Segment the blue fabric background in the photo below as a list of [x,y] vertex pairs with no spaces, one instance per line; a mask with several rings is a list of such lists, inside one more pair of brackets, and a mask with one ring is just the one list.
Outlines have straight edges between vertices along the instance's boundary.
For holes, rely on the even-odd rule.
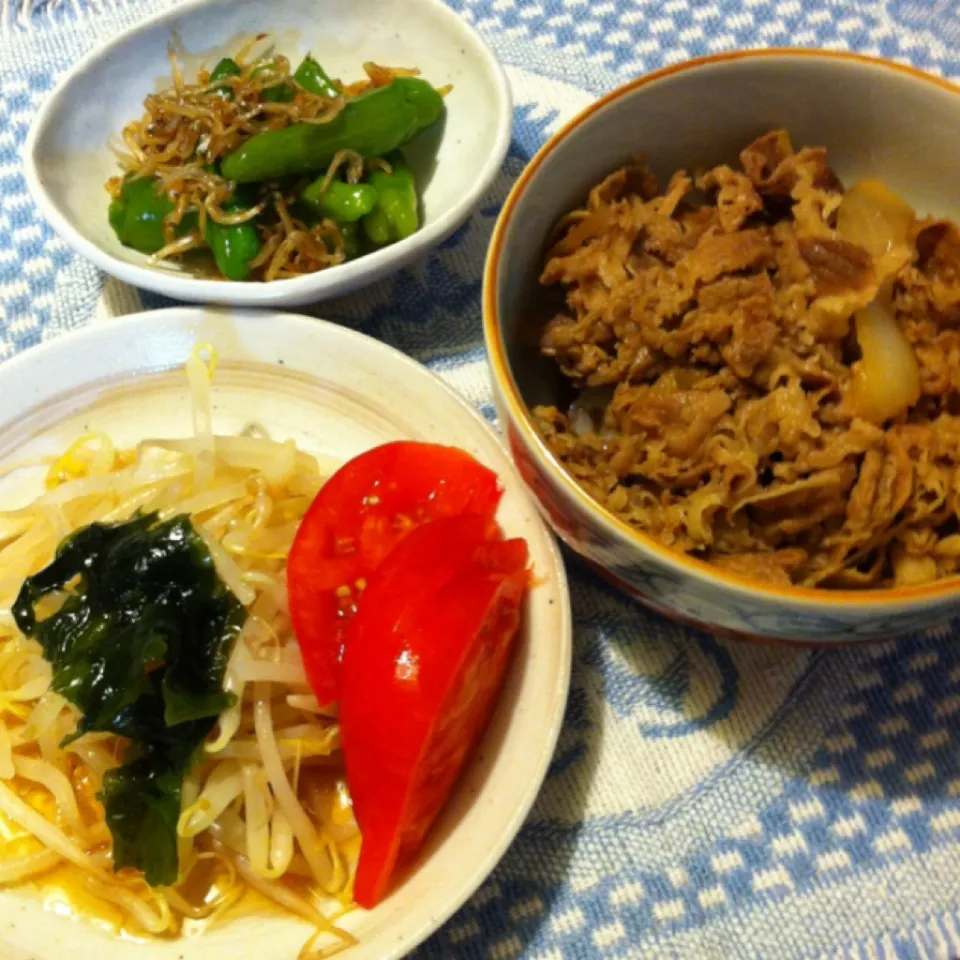
[[[617,595],[568,554],[576,622],[573,685],[560,745],[539,801],[508,855],[471,902],[415,955],[421,960],[449,957],[554,960],[595,957],[718,958],[763,957],[954,958],[960,954],[960,650],[950,629],[860,651],[832,654],[749,648],[676,627]],[[493,419],[483,365],[479,294],[484,248],[511,181],[558,122],[630,76],[700,54],[742,47],[792,44],[857,50],[899,59],[948,77],[960,77],[960,0],[453,0],[452,5],[489,40],[508,68],[516,99],[515,136],[503,172],[468,224],[417,267],[347,300],[324,306],[324,314],[392,343],[439,371]],[[118,290],[66,248],[39,217],[26,192],[18,155],[35,108],[60,74],[103,37],[167,5],[170,0],[37,0],[29,12],[13,0],[4,0],[0,20],[0,361],[98,315],[160,305],[159,298]]]

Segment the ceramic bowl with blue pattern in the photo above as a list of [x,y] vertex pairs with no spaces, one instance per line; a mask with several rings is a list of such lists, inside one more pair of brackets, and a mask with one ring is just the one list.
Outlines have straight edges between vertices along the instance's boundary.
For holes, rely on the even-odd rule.
[[583,203],[589,189],[633,154],[642,153],[662,184],[677,169],[704,169],[736,159],[740,148],[768,130],[786,127],[795,143],[826,146],[832,166],[844,182],[877,176],[922,213],[960,219],[955,157],[960,156],[960,90],[943,80],[899,64],[843,53],[806,50],[758,50],[724,54],[673,66],[638,79],[601,98],[563,127],[537,154],[512,189],[498,220],[487,257],[483,296],[484,326],[498,411],[514,461],[558,534],[601,572],[654,609],[707,630],[781,642],[834,645],[892,636],[934,625],[960,609],[960,578],[895,589],[850,591],[783,587],[748,579],[671,550],[613,516],[579,487],[540,440],[529,411],[534,405],[557,403],[560,375],[555,362],[539,355],[538,343],[546,313],[539,278],[548,234],[561,216]]

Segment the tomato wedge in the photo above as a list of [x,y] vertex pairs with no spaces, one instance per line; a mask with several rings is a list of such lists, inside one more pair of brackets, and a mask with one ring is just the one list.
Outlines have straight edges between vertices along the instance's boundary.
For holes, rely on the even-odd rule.
[[343,661],[340,722],[347,777],[363,839],[353,897],[361,906],[372,907],[386,894],[392,876],[417,850],[445,802],[465,762],[487,726],[500,689],[518,627],[521,604],[529,584],[528,553],[524,540],[504,540],[489,519],[475,514],[434,521],[411,532],[378,568],[350,625]]
[[439,445],[404,441],[379,446],[349,461],[324,485],[301,523],[288,559],[288,594],[292,626],[302,651],[308,679],[320,703],[330,703],[338,699],[340,666],[348,623],[371,574],[411,530],[426,522],[471,512],[492,519],[502,494],[496,475],[463,450]]

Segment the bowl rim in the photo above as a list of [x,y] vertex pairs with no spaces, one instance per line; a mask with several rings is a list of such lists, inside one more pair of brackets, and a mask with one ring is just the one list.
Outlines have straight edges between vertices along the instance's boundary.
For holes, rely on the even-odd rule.
[[107,273],[127,283],[179,299],[241,306],[277,306],[338,296],[372,282],[443,242],[468,216],[495,179],[509,150],[513,124],[513,99],[504,66],[475,28],[441,0],[407,0],[430,10],[461,41],[469,40],[487,70],[495,91],[496,133],[489,143],[487,159],[480,172],[461,196],[432,222],[425,224],[408,238],[338,266],[335,272],[326,270],[291,279],[262,283],[209,279],[121,260],[81,234],[54,202],[42,180],[37,147],[52,125],[53,113],[68,87],[77,79],[140,34],[174,22],[205,7],[227,5],[237,0],[187,0],[138,22],[86,53],[58,82],[46,96],[30,126],[22,152],[23,170],[29,193],[44,218],[69,247]]
[[960,575],[921,585],[855,590],[840,590],[771,584],[723,569],[665,546],[649,535],[632,528],[585,492],[560,463],[538,434],[507,358],[498,306],[500,266],[505,237],[517,205],[548,157],[588,120],[617,101],[638,90],[681,73],[735,61],[789,58],[838,62],[887,70],[960,96],[960,88],[945,79],[906,64],[853,52],[794,47],[734,50],[696,58],[665,67],[633,79],[595,100],[555,132],[530,160],[508,194],[495,225],[488,248],[482,284],[482,315],[484,335],[492,376],[512,420],[553,481],[614,539],[649,553],[676,573],[707,580],[714,587],[798,607],[829,606],[894,607],[960,594]]

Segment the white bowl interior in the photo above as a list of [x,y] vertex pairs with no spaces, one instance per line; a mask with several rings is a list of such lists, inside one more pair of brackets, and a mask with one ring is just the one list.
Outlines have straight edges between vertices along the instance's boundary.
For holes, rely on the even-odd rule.
[[774,53],[708,62],[654,78],[600,106],[547,155],[514,208],[499,254],[498,311],[508,358],[521,393],[529,404],[554,401],[559,383],[556,365],[539,357],[536,346],[544,313],[544,294],[536,280],[542,268],[543,242],[559,217],[584,202],[589,189],[633,154],[642,152],[663,186],[676,169],[703,170],[723,161],[735,166],[739,151],[755,137],[781,126],[789,131],[795,146],[825,146],[829,161],[843,182],[850,184],[865,176],[879,177],[921,212],[957,219],[960,215],[960,195],[956,188],[956,157],[960,148],[960,92],[892,66],[827,55]]
[[[334,325],[281,314],[244,315],[180,308],[120,320],[59,339],[8,362],[0,372],[0,465],[62,450],[88,427],[105,430],[118,443],[131,445],[148,436],[187,436],[191,430],[188,393],[181,366],[195,342],[208,341],[218,349],[220,363],[214,382],[214,430],[235,433],[254,420],[277,438],[291,438],[332,466],[371,446],[396,438],[414,438],[461,446],[495,470],[506,489],[499,518],[507,534],[526,537],[541,584],[530,594],[522,636],[493,723],[413,870],[401,885],[374,911],[355,911],[344,923],[361,942],[342,955],[345,960],[382,960],[402,955],[440,925],[482,882],[513,838],[538,791],[560,727],[569,677],[571,625],[564,571],[553,538],[535,511],[498,440],[475,412],[430,373],[384,345]],[[207,931],[201,938],[133,944],[46,909],[37,891],[0,892],[0,936],[3,960],[57,960],[68,953],[73,960],[226,960],[244,956],[294,960],[310,932],[300,921],[274,915],[242,916]],[[0,509],[9,509],[37,495],[43,471],[13,473],[0,482]]]
[[[437,242],[466,216],[472,203],[496,173],[507,147],[512,119],[503,73],[490,52],[468,25],[437,0],[271,0],[195,0],[117,39],[83,63],[54,93],[31,134],[26,153],[27,178],[44,213],[74,247],[126,281],[178,296],[186,294],[179,284],[190,281],[192,297],[223,302],[305,302],[322,294],[343,293],[387,271],[377,267],[411,259],[426,240]],[[186,78],[191,79],[202,65],[211,68],[221,56],[235,53],[241,42],[268,31],[277,52],[289,57],[293,68],[311,51],[334,78],[361,79],[363,62],[420,68],[423,77],[437,87],[450,83],[445,120],[426,131],[404,150],[415,171],[423,203],[423,227],[413,238],[345,265],[307,278],[268,284],[236,284],[194,279],[171,263],[148,268],[145,256],[121,245],[108,224],[105,181],[120,170],[108,144],[123,145],[119,134],[127,123],[142,116],[144,96],[171,84],[167,47],[172,41],[183,57]],[[313,296],[296,296],[305,287]]]

